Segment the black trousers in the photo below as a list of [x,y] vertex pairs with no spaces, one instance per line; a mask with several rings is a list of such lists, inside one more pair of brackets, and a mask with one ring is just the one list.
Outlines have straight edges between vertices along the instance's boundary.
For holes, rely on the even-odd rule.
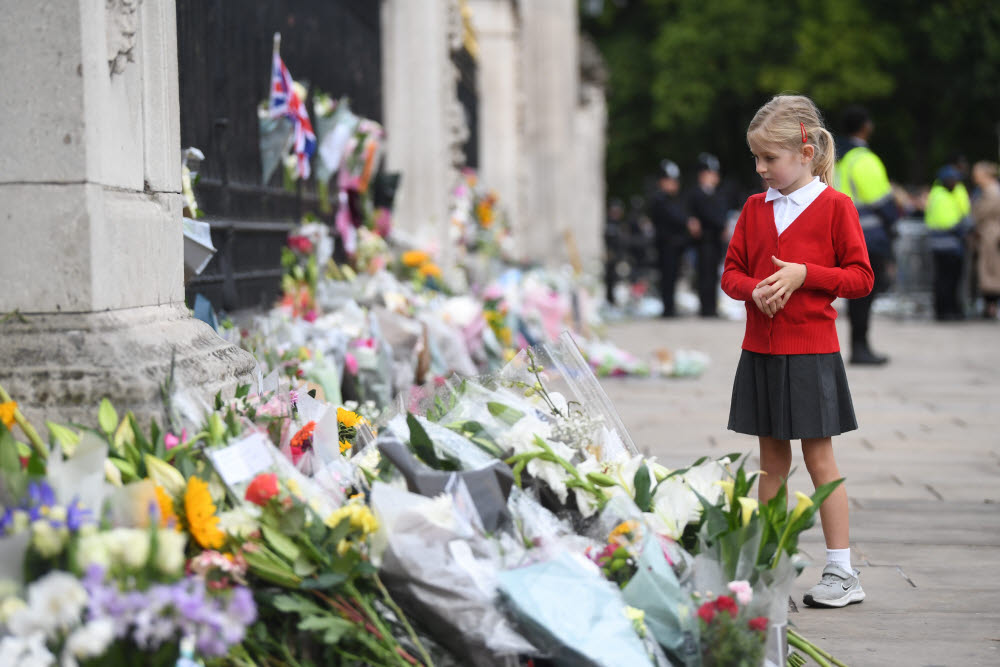
[[949,252],[934,252],[933,257],[935,273],[934,282],[934,310],[936,320],[960,319],[963,315],[959,293],[959,288],[962,276],[964,257],[960,254]]
[[857,299],[848,300],[848,311],[851,328],[851,338],[852,344],[867,345],[867,340],[870,323],[871,307],[876,296],[887,288],[888,284],[887,270],[889,259],[886,255],[872,252],[869,256],[874,275],[874,282],[872,291],[867,296]]
[[661,243],[658,247],[658,262],[660,274],[660,290],[663,307],[662,317],[671,317],[675,315],[675,301],[674,297],[679,266],[684,248],[683,243]]
[[697,288],[700,305],[700,315],[708,317],[717,315],[717,293],[720,280],[719,271],[722,250],[720,243],[712,241],[702,241],[696,245],[697,257]]

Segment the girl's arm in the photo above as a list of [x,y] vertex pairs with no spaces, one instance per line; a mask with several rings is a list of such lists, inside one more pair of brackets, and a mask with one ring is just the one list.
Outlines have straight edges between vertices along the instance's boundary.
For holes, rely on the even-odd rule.
[[872,290],[874,277],[857,211],[848,199],[840,201],[834,218],[831,236],[838,262],[837,267],[828,267],[806,262],[806,275],[802,288],[823,290],[839,297],[851,299],[867,296]]
[[733,299],[741,301],[753,301],[752,292],[759,282],[750,275],[745,227],[747,202],[744,207],[737,222],[727,250],[721,282],[721,286],[724,292]]

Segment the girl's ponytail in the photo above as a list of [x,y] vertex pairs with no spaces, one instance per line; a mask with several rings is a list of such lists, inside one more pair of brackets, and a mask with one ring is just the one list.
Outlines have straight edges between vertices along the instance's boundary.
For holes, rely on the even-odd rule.
[[834,186],[834,166],[836,154],[834,140],[832,135],[824,126],[820,126],[814,130],[816,139],[815,150],[815,155],[813,161],[813,174],[819,177],[821,181],[829,186]]

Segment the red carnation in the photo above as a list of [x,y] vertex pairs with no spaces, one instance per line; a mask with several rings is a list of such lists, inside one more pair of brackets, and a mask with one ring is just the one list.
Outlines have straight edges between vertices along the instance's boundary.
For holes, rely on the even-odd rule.
[[710,624],[714,618],[716,610],[714,604],[711,602],[705,602],[698,608],[697,614],[706,624]]
[[253,503],[263,507],[268,503],[270,499],[276,496],[279,492],[277,475],[273,473],[261,473],[255,477],[246,489],[245,499]]
[[715,607],[718,612],[729,612],[731,617],[734,617],[738,615],[738,606],[733,598],[725,595],[720,595],[715,602]]
[[748,624],[751,630],[754,630],[762,632],[766,632],[768,624],[768,618],[761,616],[749,620]]

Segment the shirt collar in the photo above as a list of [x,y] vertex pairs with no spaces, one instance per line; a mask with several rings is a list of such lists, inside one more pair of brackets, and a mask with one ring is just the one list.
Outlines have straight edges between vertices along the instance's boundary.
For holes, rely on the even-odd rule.
[[816,194],[817,190],[822,189],[823,185],[820,181],[818,176],[814,176],[812,180],[804,186],[786,196],[776,189],[771,187],[768,188],[765,197],[765,202],[769,202],[786,197],[794,204],[799,205],[809,200]]

